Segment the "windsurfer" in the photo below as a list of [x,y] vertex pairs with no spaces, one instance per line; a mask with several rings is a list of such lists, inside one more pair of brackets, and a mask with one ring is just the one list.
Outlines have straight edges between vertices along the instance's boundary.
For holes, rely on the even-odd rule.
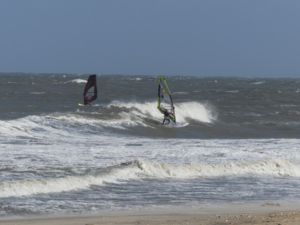
[[87,83],[85,86],[83,95],[84,105],[90,105],[91,103],[92,102],[97,99],[97,86],[96,75],[94,74],[89,76]]
[[168,125],[172,120],[175,124],[176,123],[175,116],[172,112],[170,112],[166,109],[162,107],[158,107],[158,109],[164,116],[164,117],[162,124],[164,125]]
[[160,76],[159,78],[158,76],[158,98],[157,107],[160,112],[164,115],[164,118],[162,123],[163,125],[167,125],[171,123],[171,122],[176,123],[175,110],[173,103],[172,97],[169,90],[166,79],[164,77]]
[[84,96],[84,105],[90,105],[90,103],[93,99],[93,96]]

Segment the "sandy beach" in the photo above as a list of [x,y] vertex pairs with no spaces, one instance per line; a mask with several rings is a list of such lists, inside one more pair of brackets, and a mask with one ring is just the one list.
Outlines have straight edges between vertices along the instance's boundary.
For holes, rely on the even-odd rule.
[[134,224],[156,225],[160,224],[173,225],[177,224],[194,225],[227,225],[225,224],[238,225],[250,224],[257,225],[266,225],[270,224],[283,225],[300,225],[300,211],[290,211],[288,212],[277,212],[260,214],[260,213],[255,214],[251,213],[247,214],[234,214],[214,215],[192,214],[168,214],[164,215],[160,214],[155,215],[135,215],[119,216],[120,215],[109,216],[76,217],[54,218],[42,218],[22,219],[6,220],[0,221],[1,225],[66,225],[96,225],[121,224],[125,225]]
[[176,211],[172,210],[162,210],[160,211],[144,210],[132,212],[104,212],[97,215],[83,216],[36,217],[14,218],[0,220],[0,225],[81,225],[107,225],[118,224],[127,225],[131,224],[148,225],[159,225],[163,224],[168,225],[217,225],[247,225],[251,224],[256,225],[300,225],[300,210],[293,207],[283,207],[278,204],[270,204],[269,203],[255,207],[246,205],[244,209],[237,206],[230,206],[226,209],[223,207],[205,210],[201,209],[192,209],[189,211],[186,209]]

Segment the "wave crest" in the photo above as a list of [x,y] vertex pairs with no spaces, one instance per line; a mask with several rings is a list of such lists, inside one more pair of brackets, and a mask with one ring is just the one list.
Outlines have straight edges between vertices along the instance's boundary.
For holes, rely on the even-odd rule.
[[[3,136],[21,136],[33,138],[39,137],[50,133],[53,135],[63,136],[67,136],[71,133],[77,133],[81,131],[85,132],[89,132],[89,129],[99,129],[103,132],[103,128],[113,128],[123,130],[132,127],[140,126],[153,128],[162,121],[163,116],[157,109],[155,101],[142,103],[136,102],[128,102],[114,101],[107,105],[101,105],[90,108],[84,108],[72,113],[54,113],[46,115],[33,115],[8,121],[0,121],[0,133]],[[187,126],[191,123],[195,122],[206,123],[212,123],[217,119],[217,115],[212,106],[207,105],[196,102],[183,102],[175,105],[177,123],[176,127],[182,127]],[[81,128],[77,129],[79,125]],[[82,126],[85,126],[84,130]]]
[[[217,115],[215,111],[211,106],[197,102],[191,101],[193,102],[187,102],[179,103],[175,104],[175,109],[177,121],[180,123],[185,123],[189,120],[193,120],[198,122],[207,123],[212,123],[217,119]],[[147,102],[143,103],[135,102],[128,102],[114,101],[107,106],[109,107],[116,107],[129,109],[131,114],[133,114],[144,117],[148,117],[153,118],[158,120],[162,119],[162,114],[158,111],[156,106],[156,102]]]
[[224,164],[192,164],[178,165],[158,162],[154,162],[143,160],[136,160],[134,161],[127,162],[101,169],[101,172],[97,172],[93,175],[89,174],[82,176],[72,176],[40,180],[28,180],[9,182],[3,182],[0,186],[0,197],[12,197],[46,193],[54,193],[66,191],[73,191],[81,189],[87,189],[94,185],[104,186],[107,183],[117,183],[120,181],[129,181],[133,179],[144,179],[149,178],[162,179],[166,178],[169,179],[173,178],[180,179],[198,179],[202,177],[235,176],[291,176],[300,177],[300,167],[288,161],[282,160],[275,160],[255,162],[244,162]]

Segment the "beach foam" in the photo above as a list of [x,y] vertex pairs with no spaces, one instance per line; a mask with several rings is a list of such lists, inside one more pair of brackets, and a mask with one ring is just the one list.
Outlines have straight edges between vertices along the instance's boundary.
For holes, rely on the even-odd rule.
[[235,176],[289,176],[300,177],[300,168],[299,166],[285,160],[266,161],[256,162],[243,162],[224,164],[197,164],[177,165],[165,163],[146,161],[148,160],[135,160],[108,167],[102,169],[103,172],[99,172],[92,175],[90,174],[79,176],[69,176],[60,178],[56,178],[36,180],[7,181],[0,184],[0,198],[7,197],[25,196],[34,194],[49,193],[53,193],[67,191],[72,191],[82,189],[87,189],[92,185],[104,186],[107,183],[117,183],[120,181],[129,181],[133,179],[147,179],[145,178],[158,179],[172,178],[181,179],[201,179],[201,177]]

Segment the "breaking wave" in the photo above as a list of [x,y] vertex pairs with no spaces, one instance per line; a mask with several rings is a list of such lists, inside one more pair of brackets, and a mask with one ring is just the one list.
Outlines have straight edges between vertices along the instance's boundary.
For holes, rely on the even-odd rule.
[[[215,111],[212,106],[207,105],[196,102],[187,102],[179,103],[175,104],[176,118],[178,122],[183,123],[187,122],[188,120],[192,120],[204,123],[212,123],[217,119],[217,115]],[[145,117],[155,118],[156,119],[161,120],[162,114],[158,111],[156,106],[157,102],[147,102],[143,103],[135,102],[128,102],[114,101],[107,106],[109,107],[118,107],[122,108],[131,109],[131,113]]]
[[[66,113],[54,113],[46,115],[34,115],[7,121],[0,120],[0,133],[2,136],[17,137],[15,136],[34,137],[36,138],[42,135],[51,133],[51,135],[62,136],[80,132],[83,133],[88,132],[92,130],[99,129],[103,131],[103,128],[113,128],[123,130],[129,128],[138,126],[155,128],[160,123],[163,117],[161,113],[157,110],[155,102],[147,102],[143,103],[133,102],[125,102],[115,101],[107,105],[101,105],[93,107],[92,111],[82,111]],[[186,102],[176,104],[175,107],[178,127],[188,126],[190,121],[194,121],[202,123],[212,123],[217,119],[217,115],[211,106],[195,102]]]
[[81,176],[71,176],[59,178],[55,178],[40,180],[27,180],[3,182],[0,186],[0,198],[11,197],[26,196],[36,194],[54,193],[68,191],[74,191],[82,189],[87,189],[94,185],[102,186],[108,183],[115,183],[139,179],[145,179],[149,178],[162,179],[166,178],[169,179],[199,179],[203,177],[234,176],[289,176],[300,177],[300,167],[288,161],[284,160],[259,161],[255,162],[242,162],[226,164],[192,164],[180,165],[140,160],[137,160],[128,162],[102,169],[100,172]]

